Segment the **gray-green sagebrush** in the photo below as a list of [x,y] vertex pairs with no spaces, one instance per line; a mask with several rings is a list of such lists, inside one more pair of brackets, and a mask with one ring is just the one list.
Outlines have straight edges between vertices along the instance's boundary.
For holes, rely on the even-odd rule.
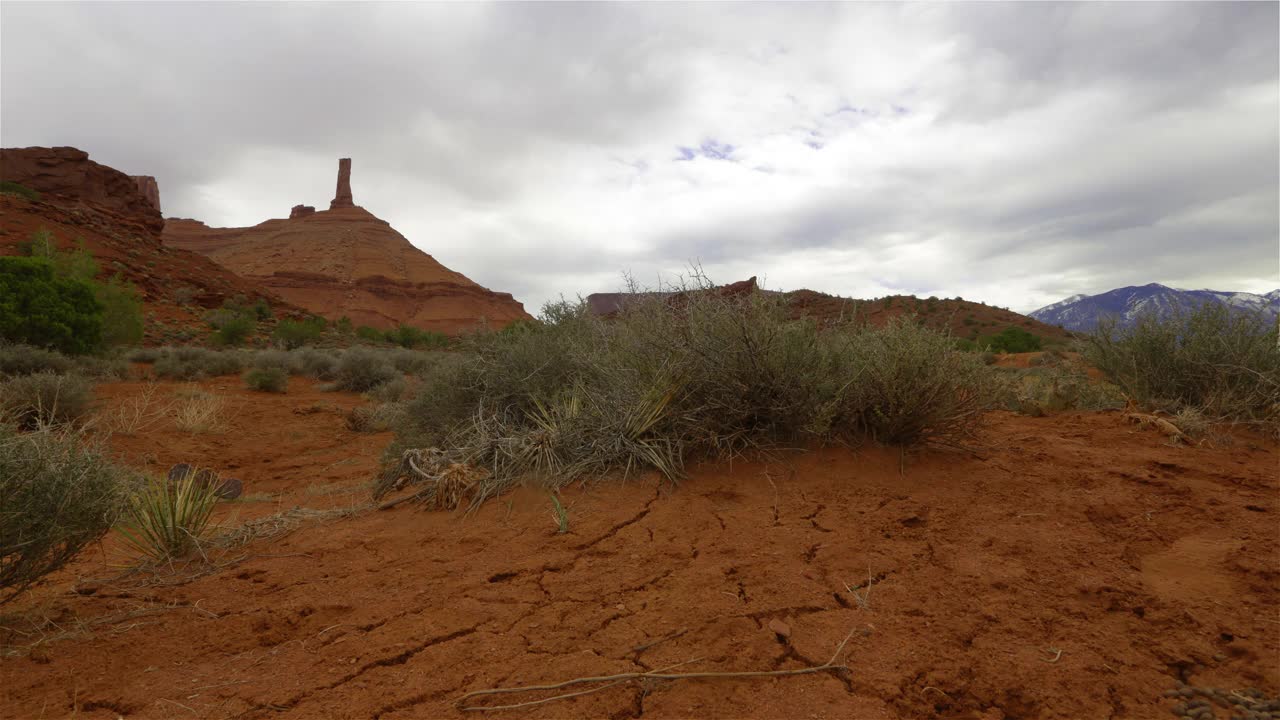
[[[550,487],[614,472],[624,475],[651,467],[673,481],[682,478],[687,458],[727,456],[747,448],[783,443],[844,442],[864,437],[893,444],[956,443],[973,430],[984,410],[998,402],[1001,379],[974,354],[957,350],[952,339],[904,318],[881,328],[845,323],[821,328],[811,319],[792,319],[785,296],[766,292],[727,297],[706,286],[665,297],[640,295],[614,318],[597,317],[582,303],[557,302],[544,308],[541,322],[463,339],[460,352],[424,372],[417,396],[407,404],[389,460],[408,447],[439,447],[453,461],[476,465],[491,472],[471,499],[475,505],[526,478]],[[377,496],[387,492],[396,479],[388,478],[374,489]]]

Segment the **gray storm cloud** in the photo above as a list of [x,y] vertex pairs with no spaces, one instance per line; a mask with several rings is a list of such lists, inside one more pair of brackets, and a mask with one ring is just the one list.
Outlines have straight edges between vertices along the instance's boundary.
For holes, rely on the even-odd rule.
[[962,296],[1026,310],[1073,294],[1157,281],[1174,286],[1263,291],[1280,286],[1280,75],[1279,6],[1273,3],[801,4],[111,4],[4,3],[0,7],[0,141],[5,146],[74,145],[122,171],[158,176],[167,213],[220,225],[251,224],[329,199],[337,156],[355,158],[354,197],[441,261],[492,288],[512,292],[534,311],[547,298],[616,288],[625,270],[645,282],[699,262],[718,280],[761,274],[776,288],[808,287],[850,297],[903,292]]

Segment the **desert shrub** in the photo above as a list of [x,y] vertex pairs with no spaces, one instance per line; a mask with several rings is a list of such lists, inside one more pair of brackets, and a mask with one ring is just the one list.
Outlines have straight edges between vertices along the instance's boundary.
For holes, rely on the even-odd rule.
[[113,465],[101,450],[82,443],[78,433],[46,428],[36,432],[13,434],[0,427],[0,541],[0,604],[11,600],[44,576],[61,568],[84,548],[102,537],[117,517],[125,489],[133,477],[131,473]]
[[183,286],[176,288],[173,292],[173,298],[175,303],[182,306],[187,306],[192,304],[200,292],[197,288],[190,286]]
[[358,326],[355,331],[356,336],[360,339],[371,342],[384,342],[385,338],[384,333],[379,329],[369,326]]
[[981,412],[989,408],[999,395],[999,383],[978,356],[953,350],[949,337],[904,319],[899,319],[878,330],[863,330],[856,337],[861,372],[852,391],[859,425],[868,433],[879,440],[901,444],[954,439],[969,434]]
[[253,368],[266,369],[278,369],[288,374],[302,374],[299,359],[296,354],[287,351],[275,350],[264,350],[254,353],[250,364]]
[[211,340],[215,345],[228,346],[240,346],[254,330],[254,320],[249,316],[233,310],[221,309],[209,313],[206,319],[209,324],[214,330]]
[[381,353],[369,349],[356,347],[344,352],[335,369],[334,378],[339,389],[355,392],[365,392],[401,376]]
[[1038,336],[1020,328],[1014,327],[1008,327],[999,333],[982,338],[977,344],[982,347],[994,352],[1019,353],[1039,351],[1042,346],[1042,339]]
[[391,403],[400,401],[405,395],[408,390],[409,385],[405,378],[401,376],[379,385],[371,389],[365,393],[371,400],[382,403]]
[[123,518],[117,530],[127,545],[141,556],[157,562],[183,557],[196,550],[207,535],[212,514],[219,499],[217,484],[202,481],[194,467],[177,479],[153,478],[140,489],[129,495]]
[[385,333],[384,337],[387,341],[405,348],[415,348],[419,347],[434,348],[445,348],[449,343],[448,337],[441,333],[426,330],[402,324],[396,328]]
[[489,473],[471,500],[477,502],[526,476],[553,487],[599,474],[654,468],[673,480],[682,476],[685,459],[691,456],[726,456],[750,447],[870,436],[892,443],[950,442],[971,431],[983,410],[998,401],[997,380],[976,355],[958,352],[950,338],[903,318],[880,330],[840,323],[821,330],[813,320],[793,320],[783,298],[760,293],[731,297],[699,287],[669,299],[639,299],[612,320],[596,317],[581,303],[555,303],[544,308],[542,322],[511,333],[484,333],[462,340],[461,352],[425,371],[419,393],[406,405],[389,458],[409,447],[436,447],[447,461],[479,466]]
[[335,331],[344,336],[351,336],[354,332],[354,327],[350,318],[346,316],[342,316],[335,322],[334,327]]
[[1103,318],[1095,332],[1084,340],[1084,356],[1135,400],[1156,409],[1176,414],[1186,408],[1199,409],[1214,417],[1240,421],[1274,420],[1280,409],[1280,350],[1275,323],[1261,314],[1234,310],[1221,303],[1208,303],[1198,308],[1176,310],[1164,316],[1144,314],[1127,330],[1120,329],[1114,318]]
[[51,351],[22,344],[0,345],[0,376],[14,376],[27,375],[39,372],[68,373],[74,368],[74,361],[66,356]]
[[40,199],[40,192],[13,181],[0,181],[0,193],[8,194],[22,197],[28,200],[35,201]]
[[238,351],[215,351],[197,347],[180,347],[167,350],[153,365],[152,372],[158,377],[180,380],[191,380],[209,376],[218,376],[238,374],[244,369],[244,358]]
[[102,308],[102,342],[108,346],[135,345],[142,340],[144,332],[143,306],[141,296],[135,286],[117,276],[105,282],[95,283],[95,295]]
[[109,353],[100,355],[80,356],[73,358],[76,373],[84,376],[105,379],[123,379],[129,377],[131,369],[127,357],[119,353]]
[[1070,410],[1089,410],[1093,411],[1123,408],[1126,403],[1126,398],[1119,388],[1110,383],[1091,380],[1082,366],[1072,363],[1062,363],[1026,370],[1007,370],[1011,381],[1005,390],[1005,407],[1020,413],[1037,417],[1053,413]]
[[84,354],[98,349],[102,341],[102,307],[95,295],[93,284],[88,281],[56,274],[53,263],[45,258],[0,257],[0,340],[31,345],[71,354]]
[[440,352],[429,352],[399,348],[395,348],[386,353],[388,360],[397,370],[403,373],[416,375],[426,371],[439,360]]
[[269,304],[265,299],[260,298],[250,307],[255,317],[260,321],[268,320],[273,317],[273,313]]
[[288,375],[282,368],[273,367],[271,368],[253,368],[246,373],[244,378],[246,386],[253,390],[264,392],[284,393],[287,389]]
[[205,374],[213,377],[238,374],[245,368],[245,357],[238,351],[210,351],[205,354],[201,363]]
[[287,349],[293,349],[315,342],[322,334],[325,328],[325,319],[316,317],[299,321],[289,320],[280,320],[273,332],[273,337],[276,342]]
[[159,348],[149,347],[145,348],[137,348],[128,353],[127,358],[130,362],[149,363],[156,363],[163,355],[163,350]]
[[0,383],[0,418],[15,422],[23,429],[35,429],[40,427],[73,423],[83,418],[88,412],[92,399],[92,385],[88,380],[77,375],[66,375],[49,372],[41,372],[11,378]]
[[397,423],[404,410],[403,405],[388,402],[374,405],[358,406],[348,413],[345,422],[347,428],[355,432],[383,432],[393,428]]
[[320,380],[331,380],[335,378],[338,365],[338,358],[334,353],[315,349],[298,351],[295,365],[301,374]]

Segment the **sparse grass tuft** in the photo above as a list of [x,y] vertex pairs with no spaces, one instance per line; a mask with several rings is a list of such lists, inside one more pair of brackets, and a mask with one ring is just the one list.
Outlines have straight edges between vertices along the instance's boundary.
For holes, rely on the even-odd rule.
[[195,434],[215,432],[223,427],[223,413],[226,401],[221,397],[192,387],[189,392],[180,393],[174,407],[175,424],[181,430]]

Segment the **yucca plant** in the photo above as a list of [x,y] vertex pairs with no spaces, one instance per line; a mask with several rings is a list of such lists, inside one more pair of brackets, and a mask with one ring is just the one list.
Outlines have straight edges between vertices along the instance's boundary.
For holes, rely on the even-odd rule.
[[214,508],[219,499],[216,483],[208,482],[198,475],[196,468],[191,468],[175,479],[153,478],[141,489],[130,497],[124,520],[117,528],[126,544],[140,556],[158,562],[185,557],[199,548],[201,539],[206,535]]

